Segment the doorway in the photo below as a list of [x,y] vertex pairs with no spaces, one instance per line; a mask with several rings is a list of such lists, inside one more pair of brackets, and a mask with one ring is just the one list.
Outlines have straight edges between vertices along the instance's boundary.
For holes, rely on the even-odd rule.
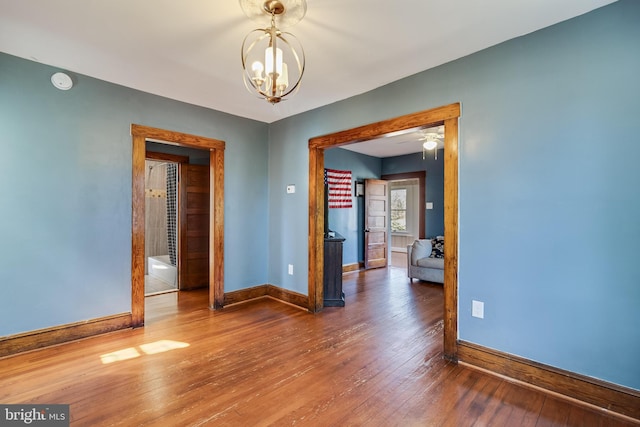
[[208,181],[210,190],[208,200],[209,209],[208,260],[209,308],[214,309],[222,308],[224,301],[224,156],[225,142],[219,140],[139,125],[131,124],[132,145],[132,261],[131,276],[132,302],[131,306],[132,326],[137,327],[144,325],[144,311],[145,235],[145,172],[146,142],[151,141],[173,145],[207,150],[209,154]]
[[324,210],[322,209],[324,197],[324,149],[370,140],[395,133],[444,125],[444,143],[445,221],[445,233],[444,310],[444,344],[443,353],[447,359],[457,360],[457,303],[458,213],[458,120],[460,116],[460,103],[445,106],[411,114],[327,135],[309,139],[309,236],[308,249],[309,262],[308,281],[309,311],[318,313],[323,307],[323,242]]
[[170,154],[157,151],[148,151],[160,148],[154,144],[145,144],[145,278],[145,296],[174,291],[180,289],[178,269],[180,252],[178,247],[179,227],[179,189],[178,185],[181,165],[189,163],[189,157],[184,155]]
[[393,180],[389,181],[390,194],[390,201],[389,205],[390,209],[389,222],[388,226],[390,231],[390,250],[389,265],[398,268],[406,268],[406,246],[412,243],[418,236],[418,182],[414,179],[408,180]]
[[145,175],[145,296],[155,295],[160,293],[208,287],[209,269],[208,261],[209,217],[209,155],[208,151],[147,141],[146,146]]
[[154,160],[149,157],[151,153],[147,152],[145,164],[145,297],[178,290],[178,223],[177,207],[178,203],[178,163],[160,160]]
[[421,207],[425,206],[426,194],[426,171],[419,171],[403,173],[382,175],[381,179],[389,181],[391,190],[391,196],[393,196],[393,190],[398,189],[401,197],[404,189],[405,203],[399,206],[407,211],[404,216],[400,215],[404,220],[404,225],[402,219],[400,222],[400,227],[396,227],[392,224],[394,211],[394,201],[391,197],[390,204],[392,211],[389,220],[389,227],[391,235],[390,250],[390,265],[407,269],[406,252],[406,246],[413,243],[415,239],[425,239],[425,210]]

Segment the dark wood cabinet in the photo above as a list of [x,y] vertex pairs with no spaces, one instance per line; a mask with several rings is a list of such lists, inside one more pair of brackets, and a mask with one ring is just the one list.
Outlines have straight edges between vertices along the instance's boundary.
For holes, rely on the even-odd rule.
[[324,299],[324,307],[341,307],[345,306],[345,298],[342,289],[342,263],[343,243],[346,239],[340,235],[336,233],[334,237],[325,237],[324,242],[324,277],[323,281]]

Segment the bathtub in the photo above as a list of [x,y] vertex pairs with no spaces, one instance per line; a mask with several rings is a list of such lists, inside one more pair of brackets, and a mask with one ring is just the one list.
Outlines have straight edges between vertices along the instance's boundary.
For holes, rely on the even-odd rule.
[[167,283],[174,285],[177,283],[177,268],[170,263],[170,259],[169,255],[155,255],[157,256],[148,257],[148,271],[149,275],[164,281]]

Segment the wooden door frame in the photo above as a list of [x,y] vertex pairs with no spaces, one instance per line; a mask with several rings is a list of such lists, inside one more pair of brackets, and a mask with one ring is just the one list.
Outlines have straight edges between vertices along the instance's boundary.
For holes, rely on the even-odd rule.
[[145,144],[147,140],[209,151],[210,187],[209,286],[209,308],[214,309],[222,308],[224,300],[224,153],[225,145],[224,141],[145,126],[131,124],[132,146],[132,260],[131,269],[132,327],[144,326],[144,271],[145,213],[144,180],[146,151]]
[[370,140],[394,133],[444,125],[444,188],[445,253],[444,280],[444,356],[451,360],[457,360],[458,347],[457,342],[458,329],[457,320],[458,309],[457,305],[458,295],[457,273],[458,247],[458,120],[460,116],[460,103],[454,103],[449,105],[410,114],[326,135],[309,139],[309,228],[308,249],[308,307],[311,312],[320,312],[323,307],[323,267],[324,181],[324,150],[352,143]]

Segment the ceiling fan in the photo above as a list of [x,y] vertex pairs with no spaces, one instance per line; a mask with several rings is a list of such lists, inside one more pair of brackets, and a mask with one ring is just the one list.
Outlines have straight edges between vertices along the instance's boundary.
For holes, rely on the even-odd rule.
[[435,160],[437,160],[437,148],[439,144],[444,142],[444,129],[442,125],[435,129],[435,133],[432,128],[421,131],[422,136],[417,140],[422,142],[423,152],[423,161],[426,157],[426,152],[429,151],[434,150],[435,156]]

